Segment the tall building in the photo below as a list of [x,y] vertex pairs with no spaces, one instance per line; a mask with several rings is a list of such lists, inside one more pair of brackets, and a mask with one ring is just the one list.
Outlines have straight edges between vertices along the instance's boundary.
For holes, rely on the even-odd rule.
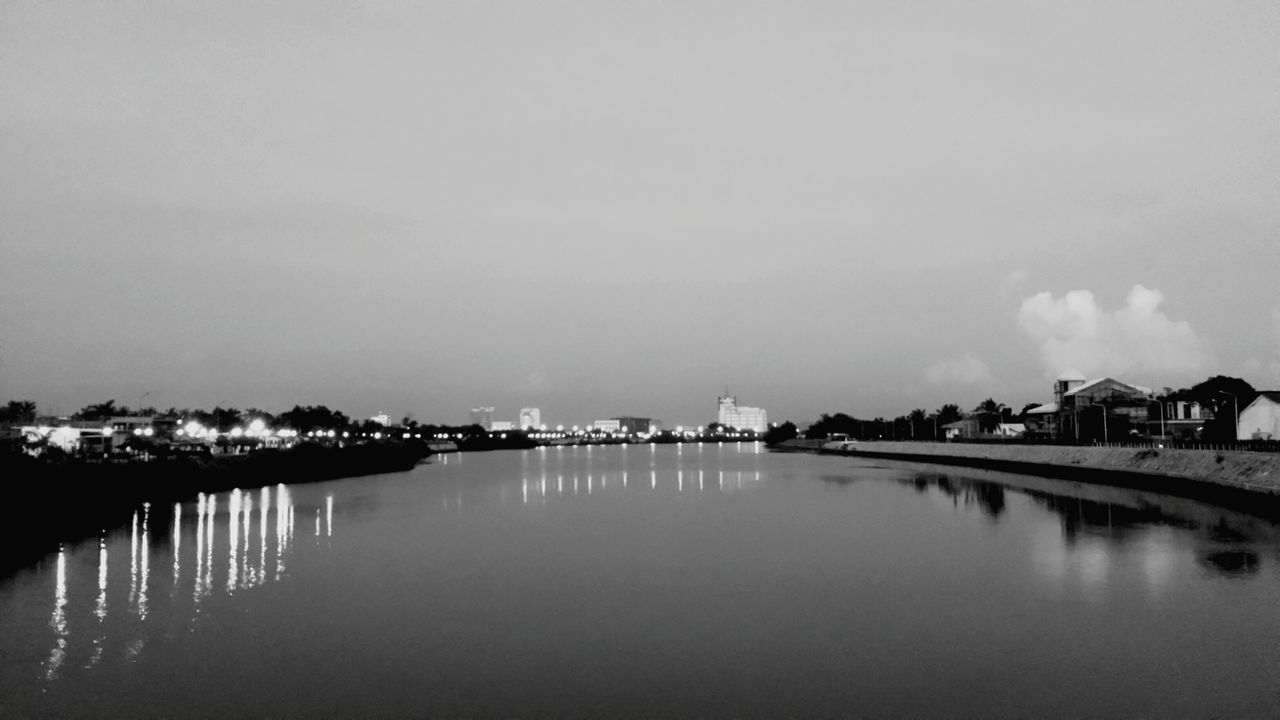
[[471,423],[482,426],[486,431],[492,430],[494,409],[491,405],[490,407],[483,407],[473,408],[470,412]]
[[740,430],[753,430],[757,432],[765,432],[768,428],[766,409],[737,405],[736,397],[726,395],[718,398],[718,422],[722,425]]
[[539,429],[542,423],[539,408],[521,408],[517,425],[521,429]]

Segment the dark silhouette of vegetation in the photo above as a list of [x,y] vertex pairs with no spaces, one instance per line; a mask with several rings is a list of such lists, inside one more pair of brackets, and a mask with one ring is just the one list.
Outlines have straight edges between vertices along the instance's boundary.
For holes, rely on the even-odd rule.
[[9,400],[3,408],[0,408],[0,422],[13,423],[29,423],[35,421],[37,410],[37,406],[34,401],[24,400]]
[[765,434],[763,438],[766,445],[773,446],[778,445],[789,440],[795,439],[799,434],[797,426],[793,422],[787,421],[781,424],[771,427]]

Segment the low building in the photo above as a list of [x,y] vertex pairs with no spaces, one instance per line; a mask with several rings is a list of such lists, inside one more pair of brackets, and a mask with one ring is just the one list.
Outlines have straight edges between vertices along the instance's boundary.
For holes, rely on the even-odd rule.
[[625,416],[614,418],[619,424],[620,431],[630,434],[642,434],[646,435],[655,432],[657,428],[657,423],[650,418],[632,417]]
[[1262,391],[1258,397],[1240,412],[1237,427],[1237,440],[1280,440],[1280,391]]
[[604,420],[597,420],[593,422],[592,428],[597,431],[599,431],[615,433],[621,431],[621,422],[617,419],[608,419]]
[[515,423],[508,421],[492,421],[489,430],[492,432],[502,432],[517,430]]

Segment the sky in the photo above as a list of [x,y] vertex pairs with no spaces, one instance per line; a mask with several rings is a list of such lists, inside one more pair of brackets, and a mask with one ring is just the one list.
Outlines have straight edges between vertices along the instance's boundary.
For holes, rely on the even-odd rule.
[[534,405],[552,425],[634,414],[685,424],[708,423],[726,386],[745,405],[766,407],[772,420],[810,421],[825,411],[885,417],[954,402],[967,409],[989,396],[1015,407],[1051,399],[1051,380],[1067,368],[1153,387],[1185,387],[1217,373],[1243,377],[1261,390],[1280,387],[1280,4],[1273,2],[651,2],[521,2],[333,3],[307,2],[4,2],[0,17],[0,399],[35,399],[44,412],[68,413],[99,400],[173,407],[330,405],[358,417],[381,411],[426,422],[465,422],[472,406],[495,406],[498,420]]

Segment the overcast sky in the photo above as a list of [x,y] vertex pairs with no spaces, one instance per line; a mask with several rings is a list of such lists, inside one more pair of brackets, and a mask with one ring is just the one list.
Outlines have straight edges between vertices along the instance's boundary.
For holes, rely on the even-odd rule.
[[0,399],[30,398],[59,413],[101,400],[174,406],[329,404],[361,417],[381,410],[426,421],[464,421],[471,406],[494,405],[501,420],[532,404],[554,425],[630,413],[688,424],[711,421],[723,387],[780,420],[839,410],[869,417],[994,397],[1015,406],[1049,399],[1051,378],[1068,367],[1146,385],[1184,387],[1215,373],[1241,376],[1260,388],[1280,388],[1280,3],[1260,2],[641,2],[320,3],[7,2],[0,6]]

